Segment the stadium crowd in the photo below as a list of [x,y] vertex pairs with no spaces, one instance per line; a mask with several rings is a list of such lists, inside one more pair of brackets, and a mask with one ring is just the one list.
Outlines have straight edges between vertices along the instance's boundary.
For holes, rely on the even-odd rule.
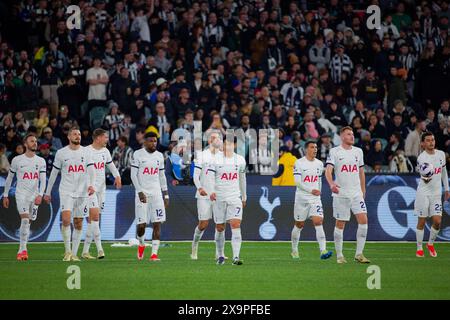
[[[169,139],[174,130],[186,130],[192,133],[194,120],[202,120],[202,130],[213,129],[279,129],[281,155],[290,154],[298,158],[304,154],[303,145],[308,140],[318,141],[318,157],[324,162],[330,149],[339,143],[338,129],[349,124],[354,129],[357,145],[364,149],[366,167],[371,171],[412,172],[420,149],[420,134],[427,129],[435,134],[438,148],[450,154],[450,72],[449,1],[375,0],[370,3],[379,5],[382,13],[380,29],[366,29],[366,1],[328,1],[234,0],[142,0],[120,1],[17,0],[1,6],[0,24],[0,173],[6,173],[13,157],[25,151],[20,139],[28,132],[35,132],[39,139],[39,149],[50,171],[55,151],[68,143],[66,133],[75,122],[81,127],[83,146],[91,142],[90,134],[97,126],[109,130],[109,146],[117,167],[123,174],[128,172],[133,151],[141,147],[145,132],[153,131],[158,134],[160,150],[168,155],[175,146]],[[66,23],[69,16],[66,9],[70,4],[79,5],[81,12],[81,28],[69,30]],[[249,172],[258,172],[270,165],[270,153],[256,165],[249,166]]]

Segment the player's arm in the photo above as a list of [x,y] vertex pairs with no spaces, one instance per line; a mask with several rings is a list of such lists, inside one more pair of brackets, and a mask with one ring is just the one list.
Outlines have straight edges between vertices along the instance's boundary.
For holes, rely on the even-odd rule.
[[212,190],[211,194],[210,195],[210,200],[215,201],[216,199],[215,186],[217,174],[217,170],[216,166],[212,166],[214,167],[207,169],[210,171],[214,174],[214,178],[213,179],[209,179],[212,181],[210,181],[211,187],[210,185],[210,190]]
[[142,187],[140,183],[138,175],[139,173],[139,160],[134,157],[134,154],[132,157],[131,164],[131,168],[130,177],[138,195],[141,202],[146,203],[146,197],[143,191],[142,192]]
[[202,157],[202,153],[198,153],[197,159],[195,159],[194,164],[194,171],[193,178],[194,184],[196,188],[201,196],[206,196],[207,194],[207,192],[206,192],[201,184],[200,177],[202,169],[202,165],[203,165],[201,157]]
[[12,160],[11,166],[9,170],[7,178],[5,182],[3,197],[3,206],[6,208],[10,207],[9,206],[9,198],[8,198],[10,187],[11,187],[14,176],[16,174],[16,170],[15,167],[16,167],[14,159]]
[[61,170],[63,162],[61,158],[60,152],[58,151],[55,156],[53,166],[48,182],[44,196],[44,200],[48,203],[50,203],[51,199],[51,192],[54,184],[58,175]]
[[445,197],[446,202],[450,197],[449,187],[448,176],[447,170],[445,164],[444,165],[442,168],[441,178],[444,187]]
[[239,173],[239,184],[242,200],[243,207],[247,206],[246,205],[247,196],[246,189],[246,176],[245,167],[246,167],[245,163],[244,163]]
[[88,157],[87,161],[87,165],[88,183],[88,194],[91,195],[96,191],[94,188],[96,177],[96,171],[94,165],[94,163],[91,158],[92,157]]
[[335,193],[339,193],[339,186],[334,182],[333,178],[333,174],[335,163],[335,158],[334,149],[331,149],[326,161],[326,165],[325,176],[328,183],[332,192]]
[[111,173],[115,179],[114,184],[118,190],[119,189],[122,187],[122,186],[120,174],[112,159],[111,155],[108,150],[108,158],[106,164],[106,165],[108,169]]
[[365,174],[364,165],[364,155],[362,151],[363,150],[360,150],[359,161],[359,176],[360,180],[361,190],[363,194],[363,198],[365,198],[366,192]]
[[43,162],[40,169],[39,174],[39,193],[35,200],[35,204],[38,205],[40,205],[42,201],[42,198],[44,194],[46,186],[46,166],[45,161],[41,161]]
[[[167,207],[169,204],[169,196],[168,192],[167,181],[165,173],[165,167],[164,165],[160,168],[159,169],[159,178],[161,189],[163,194],[165,207]],[[162,156],[162,164],[164,164],[164,159]]]

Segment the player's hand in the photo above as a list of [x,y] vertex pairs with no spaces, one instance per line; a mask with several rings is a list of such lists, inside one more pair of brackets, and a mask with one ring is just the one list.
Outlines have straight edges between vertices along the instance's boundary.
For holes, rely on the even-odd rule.
[[339,186],[337,184],[333,183],[330,187],[332,192],[338,194],[339,192]]
[[169,204],[169,199],[168,198],[164,198],[164,204],[165,208],[168,208]]
[[450,198],[450,191],[446,191],[444,197],[445,201],[449,200]]
[[36,205],[40,205],[42,202],[42,196],[38,195],[35,199],[34,204]]
[[119,176],[115,178],[114,185],[116,188],[117,189],[121,189],[122,186],[121,177]]
[[246,206],[246,201],[243,200],[242,203],[242,207],[245,208]]
[[146,203],[147,201],[145,194],[143,192],[139,192],[138,194],[139,198],[142,203]]
[[89,186],[88,189],[88,194],[89,196],[95,193],[95,189],[91,186]]
[[3,197],[3,205],[5,208],[9,208],[9,198],[7,197]]
[[177,186],[179,183],[179,181],[174,179],[172,181],[172,185],[175,186]]
[[321,191],[316,189],[313,189],[311,193],[316,196],[320,196],[321,195]]
[[51,200],[51,196],[49,195],[44,195],[44,201],[48,204],[50,204]]
[[216,194],[215,193],[211,193],[210,198],[211,201],[215,201],[216,199]]
[[207,196],[208,195],[206,191],[202,188],[199,188],[198,190],[200,195],[203,196]]

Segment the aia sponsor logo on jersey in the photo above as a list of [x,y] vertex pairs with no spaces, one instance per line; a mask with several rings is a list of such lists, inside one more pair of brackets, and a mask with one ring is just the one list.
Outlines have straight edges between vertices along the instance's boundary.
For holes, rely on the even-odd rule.
[[22,178],[24,180],[36,180],[34,179],[38,180],[39,179],[39,175],[38,172],[24,172],[24,174]]
[[85,170],[85,169],[83,165],[81,164],[79,165],[69,165],[68,169],[68,173],[76,173],[83,172],[84,174]]
[[98,170],[102,170],[105,169],[105,163],[103,162],[97,162],[99,163],[94,163],[94,168]]
[[143,171],[144,176],[145,174],[152,175],[157,175],[159,173],[159,169],[158,168],[146,167],[145,167]]
[[303,181],[304,182],[313,183],[318,181],[318,176],[314,176],[310,175],[312,176],[306,175]]
[[238,178],[238,174],[236,173],[223,173],[220,178],[221,180],[225,180],[230,181],[239,179]]
[[344,166],[343,164],[340,171],[343,172],[347,172],[351,173],[358,172],[358,168],[356,164],[353,165],[349,164],[348,165],[344,164]]

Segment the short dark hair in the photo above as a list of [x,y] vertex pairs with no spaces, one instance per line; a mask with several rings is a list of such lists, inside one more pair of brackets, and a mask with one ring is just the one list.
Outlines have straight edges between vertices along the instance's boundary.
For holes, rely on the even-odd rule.
[[128,138],[125,136],[120,136],[118,139],[118,141],[120,141],[124,143],[126,145],[128,145]]
[[304,148],[307,149],[308,148],[310,144],[317,144],[317,142],[312,140],[309,140],[305,143]]
[[24,136],[23,141],[24,144],[26,142],[28,138],[33,137],[37,138],[35,134],[33,133],[28,133]]
[[107,133],[107,131],[101,128],[98,128],[94,130],[92,134],[92,138],[95,140],[98,137],[103,135]]
[[157,134],[154,132],[148,132],[144,135],[144,139],[151,138],[157,138]]
[[427,137],[430,136],[434,136],[432,132],[427,131],[425,132],[421,135],[421,142],[424,142]]

